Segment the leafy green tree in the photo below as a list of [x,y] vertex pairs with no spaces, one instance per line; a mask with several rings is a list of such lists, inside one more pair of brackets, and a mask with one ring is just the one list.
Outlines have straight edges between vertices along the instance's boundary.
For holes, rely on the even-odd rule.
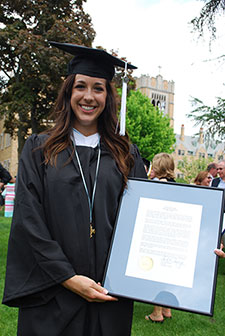
[[139,91],[130,91],[127,101],[127,115],[126,128],[128,132],[132,142],[136,144],[139,148],[141,155],[147,159],[152,160],[155,154],[162,152],[172,153],[174,151],[175,137],[173,129],[170,126],[170,118],[162,113],[159,109],[154,107],[151,103],[148,97],[144,95]]
[[40,132],[46,125],[49,113],[55,100],[62,81],[62,77],[66,74],[66,65],[71,57],[71,55],[65,54],[56,48],[50,48],[49,41],[69,42],[91,46],[95,33],[93,29],[90,16],[84,12],[82,5],[87,0],[75,0],[77,1],[61,0],[57,1],[53,0],[34,0],[30,1],[24,0],[16,0],[14,1],[2,0],[0,8],[0,71],[3,75],[0,79],[0,115],[4,115],[6,131],[12,135],[18,135],[19,154],[21,151],[24,143],[29,133]]
[[204,128],[204,135],[206,140],[215,139],[225,140],[225,99],[218,97],[217,100],[217,105],[212,107],[205,105],[202,101],[197,98],[193,98],[192,102],[195,107],[193,111],[186,115],[190,118],[195,121],[195,126],[200,125]]
[[[192,98],[192,103],[195,109],[188,114],[187,115],[188,117],[195,121],[195,126],[199,125],[204,128],[204,132],[206,140],[215,139],[218,137],[222,140],[225,138],[224,134],[225,128],[225,120],[224,116],[225,106],[225,99],[217,96],[217,105],[211,107],[204,104],[204,102],[197,98]],[[216,27],[216,18],[221,15],[225,14],[225,0],[209,0],[211,1],[201,0],[207,3],[203,7],[198,17],[195,17],[191,22],[195,31],[199,32],[199,37],[204,37],[204,30],[209,30],[210,34],[210,45],[212,40],[216,39],[217,28]],[[225,60],[225,55],[221,55],[216,58],[216,60]]]
[[183,157],[183,159],[179,161],[177,168],[178,168],[181,173],[183,173],[184,177],[183,180],[177,181],[178,182],[183,182],[188,184],[192,183],[199,172],[202,171],[206,170],[207,167],[210,162],[212,162],[212,158],[207,158],[209,159],[202,158],[196,159],[192,157],[192,158]]

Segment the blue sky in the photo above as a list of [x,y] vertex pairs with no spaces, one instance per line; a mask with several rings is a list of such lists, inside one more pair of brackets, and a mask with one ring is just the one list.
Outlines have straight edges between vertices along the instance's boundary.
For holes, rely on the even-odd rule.
[[206,62],[205,60],[215,58],[220,55],[224,54],[225,37],[224,28],[224,16],[218,19],[218,39],[213,43],[211,53],[209,49],[209,40],[206,33],[205,40],[200,41],[195,34],[191,34],[191,27],[189,23],[199,12],[205,2],[194,0],[116,0],[112,1],[102,0],[86,0],[85,9],[91,16],[96,35],[94,46],[101,45],[109,51],[112,49],[117,50],[120,57],[125,56],[130,62],[138,67],[134,75],[148,74],[152,76],[156,76],[161,65],[161,74],[164,79],[175,81],[175,132],[179,134],[181,125],[185,124],[185,133],[190,136],[199,130],[193,128],[193,123],[185,115],[191,110],[190,97],[194,96],[203,100],[206,104],[214,105],[216,96],[225,96],[224,75],[225,65],[217,62]]

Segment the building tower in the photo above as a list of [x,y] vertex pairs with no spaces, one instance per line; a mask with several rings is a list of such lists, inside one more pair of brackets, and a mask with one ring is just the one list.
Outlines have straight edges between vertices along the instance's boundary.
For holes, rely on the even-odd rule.
[[159,74],[155,77],[151,77],[148,75],[141,75],[141,77],[136,79],[136,89],[139,89],[143,95],[144,94],[150,98],[151,102],[154,106],[158,106],[161,111],[169,116],[171,121],[170,124],[172,128],[174,125],[174,81],[168,81],[163,79],[162,75]]

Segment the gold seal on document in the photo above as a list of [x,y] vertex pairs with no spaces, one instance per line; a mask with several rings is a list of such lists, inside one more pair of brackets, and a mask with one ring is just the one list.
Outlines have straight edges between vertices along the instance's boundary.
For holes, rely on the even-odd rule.
[[142,270],[148,271],[152,269],[153,265],[153,259],[151,257],[147,256],[143,256],[141,257],[140,257],[139,261],[139,265]]

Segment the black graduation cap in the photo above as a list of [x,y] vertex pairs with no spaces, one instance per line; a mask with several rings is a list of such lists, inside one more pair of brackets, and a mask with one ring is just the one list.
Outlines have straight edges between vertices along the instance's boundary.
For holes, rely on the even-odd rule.
[[58,48],[75,56],[68,64],[68,75],[73,74],[81,74],[93,77],[97,77],[112,80],[115,73],[115,66],[118,66],[124,68],[131,69],[137,69],[137,67],[127,63],[116,57],[111,55],[105,51],[101,49],[89,48],[89,47],[72,44],[66,43],[61,43],[50,41],[49,43],[53,46]]

